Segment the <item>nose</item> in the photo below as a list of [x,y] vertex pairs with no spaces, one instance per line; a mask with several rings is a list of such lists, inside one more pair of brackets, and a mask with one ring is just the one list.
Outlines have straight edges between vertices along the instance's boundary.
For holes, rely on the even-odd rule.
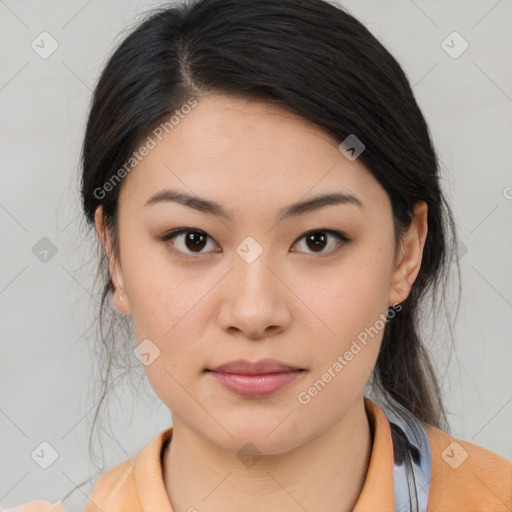
[[221,328],[231,334],[237,334],[252,340],[257,340],[276,335],[287,329],[291,320],[291,311],[289,305],[289,299],[293,296],[283,282],[283,277],[279,276],[279,272],[272,268],[274,266],[264,250],[254,261],[250,262],[237,254],[233,259],[233,268],[226,277],[222,295],[222,302],[218,318]]

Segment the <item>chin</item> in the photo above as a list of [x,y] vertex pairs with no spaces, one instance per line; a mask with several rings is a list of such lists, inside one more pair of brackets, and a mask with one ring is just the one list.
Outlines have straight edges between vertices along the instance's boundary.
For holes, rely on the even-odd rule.
[[281,420],[281,426],[278,422],[272,421],[256,424],[248,422],[246,423],[242,422],[235,426],[231,426],[224,424],[228,433],[223,429],[217,429],[216,435],[209,435],[210,441],[224,450],[232,453],[240,457],[247,456],[277,455],[288,452],[301,444],[301,440],[296,438],[292,435],[290,427],[284,427]]

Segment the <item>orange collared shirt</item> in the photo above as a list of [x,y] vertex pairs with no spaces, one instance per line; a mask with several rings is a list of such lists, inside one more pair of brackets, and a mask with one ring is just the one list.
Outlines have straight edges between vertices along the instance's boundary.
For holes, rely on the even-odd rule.
[[[452,437],[447,433],[437,428],[426,426],[425,430],[430,444],[432,462],[431,481],[427,512],[512,512],[512,463],[500,456],[477,445]],[[172,437],[172,426],[160,433],[133,458],[118,465],[103,474],[97,482],[84,512],[173,512],[163,481],[161,459],[164,444]],[[371,400],[365,397],[365,407],[372,433],[372,451],[369,465],[362,491],[353,512],[394,512],[393,461],[393,447],[390,426],[383,409]],[[52,504],[44,500],[35,500],[3,512],[66,512],[66,503],[61,501]]]

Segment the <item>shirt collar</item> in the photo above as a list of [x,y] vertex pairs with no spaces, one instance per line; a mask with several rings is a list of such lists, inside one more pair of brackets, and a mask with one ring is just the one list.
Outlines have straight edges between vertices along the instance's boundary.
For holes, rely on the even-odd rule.
[[354,508],[354,512],[394,512],[394,492],[393,469],[394,465],[393,446],[390,425],[382,408],[366,397],[364,403],[372,434],[372,451],[365,481],[359,498]]
[[[364,397],[364,403],[372,435],[372,451],[365,481],[360,495],[354,508],[354,512],[394,512],[393,460],[393,447],[390,427],[384,411],[374,401]],[[166,491],[163,480],[161,457],[164,444],[172,435],[172,426],[160,433],[138,453],[134,463],[134,481],[143,511],[173,512]]]

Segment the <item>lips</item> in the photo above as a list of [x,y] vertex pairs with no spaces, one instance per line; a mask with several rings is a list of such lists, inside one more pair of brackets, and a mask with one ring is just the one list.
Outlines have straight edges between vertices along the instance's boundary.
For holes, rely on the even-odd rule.
[[233,373],[247,375],[256,375],[272,373],[290,372],[303,369],[301,368],[284,363],[276,359],[263,359],[253,362],[247,360],[239,359],[225,363],[208,370],[209,371],[228,373]]
[[235,361],[231,361],[207,370],[215,379],[220,384],[229,391],[245,398],[263,398],[271,395],[290,385],[298,378],[306,374],[307,370],[290,365],[274,359],[264,359],[254,362],[239,359]]

